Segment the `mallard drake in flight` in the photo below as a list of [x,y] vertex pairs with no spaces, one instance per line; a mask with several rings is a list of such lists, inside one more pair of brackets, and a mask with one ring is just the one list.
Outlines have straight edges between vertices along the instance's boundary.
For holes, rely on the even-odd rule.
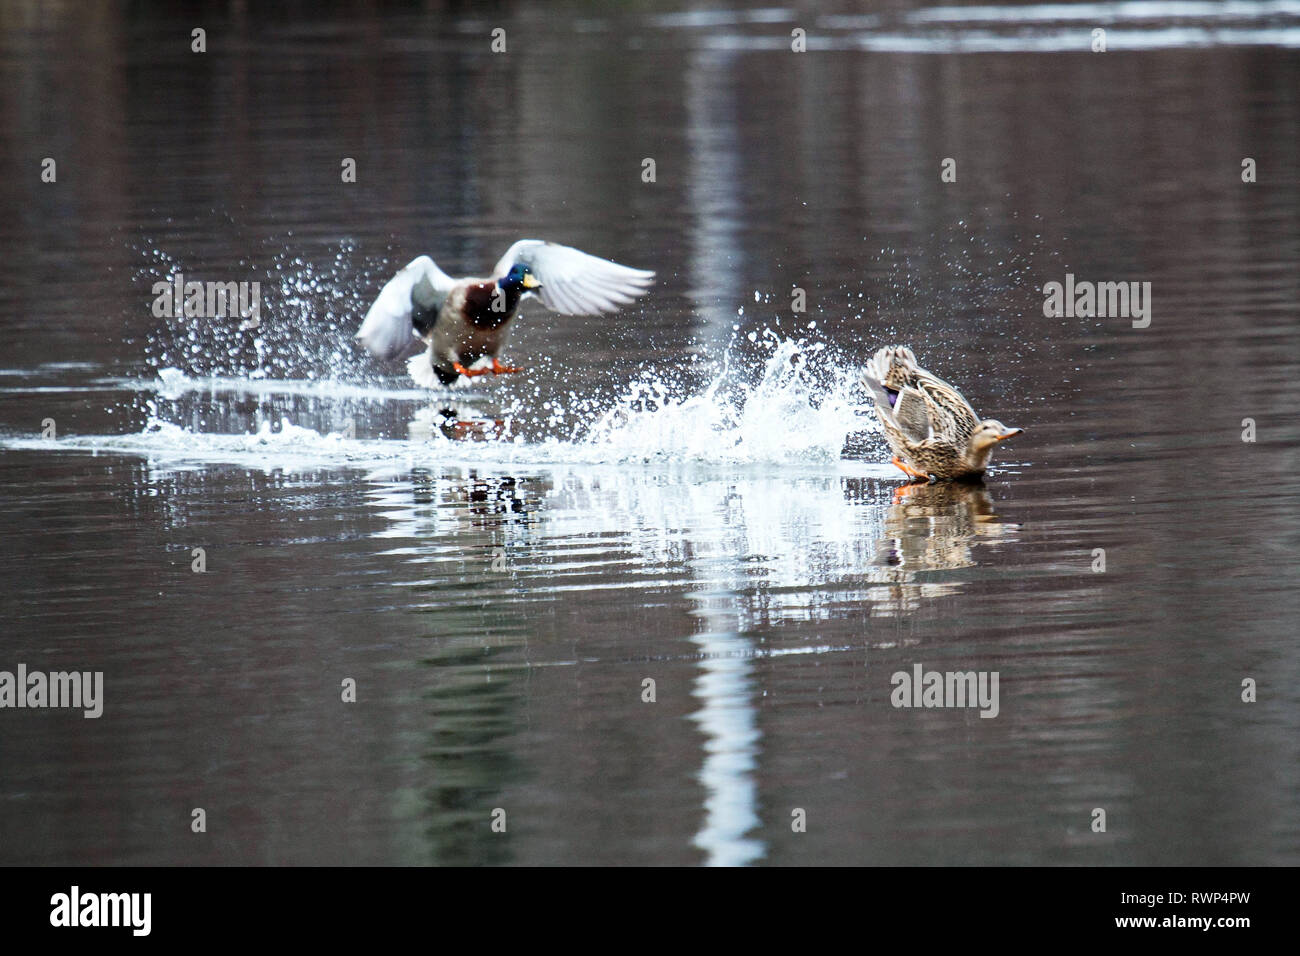
[[[498,361],[510,326],[523,298],[536,294],[546,308],[565,315],[592,315],[616,311],[646,292],[655,273],[626,267],[567,246],[538,240],[519,240],[500,259],[489,278],[454,279],[442,271],[427,255],[414,259],[383,287],[355,337],[375,356],[384,360],[410,358],[408,369],[417,383],[428,388],[454,383],[458,378],[522,371]],[[491,367],[471,367],[483,358],[491,358]]]
[[978,478],[984,474],[992,450],[997,443],[1021,433],[1023,429],[1007,427],[995,419],[980,420],[970,404],[957,389],[918,366],[914,355],[908,347],[887,347],[879,350],[868,363],[861,380],[873,394],[875,408],[894,456],[893,463],[911,477],[922,479]]

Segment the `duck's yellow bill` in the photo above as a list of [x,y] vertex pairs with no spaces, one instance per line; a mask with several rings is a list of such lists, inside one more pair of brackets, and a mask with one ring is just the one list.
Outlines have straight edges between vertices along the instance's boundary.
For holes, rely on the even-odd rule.
[[1023,433],[1023,429],[1018,428],[1008,429],[1008,430],[996,438],[997,441],[1002,441]]
[[531,274],[527,274],[523,277],[522,284],[525,289],[533,289],[541,287],[541,283]]

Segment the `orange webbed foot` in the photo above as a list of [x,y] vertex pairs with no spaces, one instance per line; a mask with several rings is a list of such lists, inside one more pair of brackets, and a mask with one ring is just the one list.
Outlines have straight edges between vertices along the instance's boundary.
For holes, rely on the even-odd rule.
[[497,358],[493,357],[492,361],[491,372],[496,375],[522,372],[525,370],[521,367],[509,366],[501,364]]
[[892,463],[910,477],[915,479],[928,481],[930,477],[928,473],[916,469],[901,460],[897,455],[892,458]]
[[453,365],[454,370],[464,377],[471,378],[487,374],[492,370],[488,369],[468,369],[457,360]]

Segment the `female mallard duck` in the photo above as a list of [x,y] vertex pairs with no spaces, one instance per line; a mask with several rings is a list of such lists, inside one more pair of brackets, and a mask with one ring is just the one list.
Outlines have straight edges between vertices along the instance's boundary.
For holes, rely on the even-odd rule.
[[861,380],[872,391],[876,411],[894,455],[893,463],[911,477],[922,479],[978,478],[985,472],[992,449],[998,443],[1022,432],[1020,428],[1010,428],[993,419],[980,420],[970,404],[957,389],[918,366],[914,354],[906,347],[887,347],[879,350],[867,364]]
[[[490,278],[454,279],[443,272],[428,256],[417,257],[386,284],[367,313],[356,337],[373,355],[385,360],[409,357],[408,370],[417,383],[428,388],[454,383],[457,378],[522,371],[500,363],[498,356],[505,343],[508,330],[523,298],[536,294],[549,310],[569,315],[592,315],[615,311],[645,293],[655,273],[634,269],[558,244],[536,240],[517,241],[497,263]],[[491,358],[491,367],[476,369],[471,366],[483,358]]]

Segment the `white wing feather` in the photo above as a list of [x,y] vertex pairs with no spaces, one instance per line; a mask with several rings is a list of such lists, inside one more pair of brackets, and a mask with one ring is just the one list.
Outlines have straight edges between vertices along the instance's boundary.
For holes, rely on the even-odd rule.
[[492,278],[502,278],[517,263],[526,265],[542,286],[536,291],[543,304],[552,311],[572,315],[592,315],[615,311],[644,294],[653,281],[655,272],[632,268],[585,253],[575,248],[539,240],[520,240],[510,247],[494,269]]
[[413,305],[412,293],[421,279],[427,279],[421,290],[427,300],[420,303],[426,307],[438,307],[456,281],[440,270],[428,256],[420,256],[413,260],[386,284],[368,312],[355,337],[373,354],[384,361],[400,358],[423,346],[412,325]]

